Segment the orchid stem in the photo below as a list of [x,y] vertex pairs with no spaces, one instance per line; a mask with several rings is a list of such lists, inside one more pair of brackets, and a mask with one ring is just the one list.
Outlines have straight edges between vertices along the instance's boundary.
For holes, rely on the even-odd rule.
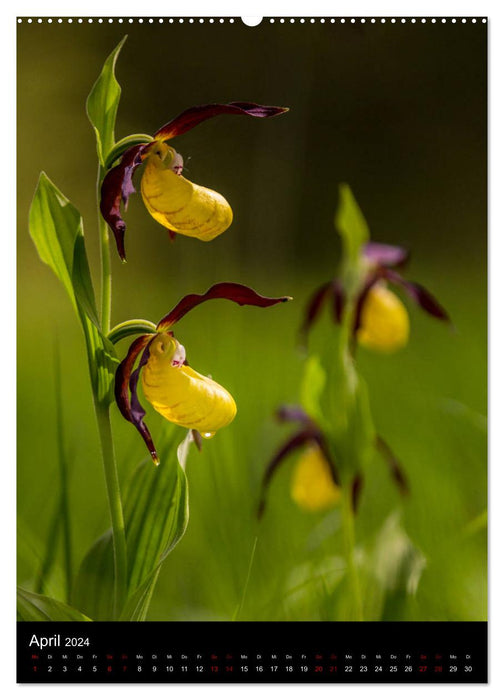
[[363,621],[363,609],[359,578],[355,560],[355,522],[352,499],[352,491],[350,483],[343,485],[342,494],[342,526],[345,556],[346,560],[349,582],[353,597],[352,620],[359,621]]
[[56,341],[54,348],[54,362],[55,384],[57,436],[58,462],[60,472],[61,492],[61,502],[60,509],[63,533],[64,568],[65,576],[66,595],[68,600],[71,591],[72,571],[71,526],[68,479],[68,462],[65,452],[63,422],[63,408],[61,378],[61,366],[59,346]]
[[105,474],[108,501],[113,535],[114,559],[114,618],[118,618],[126,599],[127,585],[127,554],[125,528],[120,489],[110,422],[109,407],[95,400],[95,408],[98,425],[104,470]]
[[[114,555],[114,618],[118,618],[126,599],[127,589],[127,554],[124,517],[110,421],[109,406],[107,402],[102,400],[95,394],[94,399],[96,416],[98,425],[112,531]],[[112,287],[109,237],[108,226],[101,215],[99,205],[101,184],[106,170],[100,165],[98,169],[97,184],[98,228],[100,241],[101,263],[101,329],[104,336],[110,332]]]
[[[101,321],[102,331],[105,336],[110,332],[111,313],[112,281],[111,276],[111,261],[109,241],[109,232],[107,224],[101,215],[98,205],[98,221],[100,244],[101,266]],[[101,183],[105,173],[103,168],[99,166],[97,182],[97,201],[99,206]]]

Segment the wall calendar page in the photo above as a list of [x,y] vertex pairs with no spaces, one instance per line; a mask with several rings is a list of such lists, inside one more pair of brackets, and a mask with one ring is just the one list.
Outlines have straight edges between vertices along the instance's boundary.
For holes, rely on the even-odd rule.
[[23,684],[68,683],[487,683],[487,19],[480,16],[377,16],[266,16],[254,22],[235,17],[24,16],[17,18],[18,246],[17,681]]

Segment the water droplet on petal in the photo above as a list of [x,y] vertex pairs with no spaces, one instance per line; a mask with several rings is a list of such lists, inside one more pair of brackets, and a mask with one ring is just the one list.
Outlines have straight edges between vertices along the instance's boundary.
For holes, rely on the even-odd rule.
[[212,438],[215,434],[215,432],[205,432],[207,433],[203,433],[202,436],[203,438],[208,439]]

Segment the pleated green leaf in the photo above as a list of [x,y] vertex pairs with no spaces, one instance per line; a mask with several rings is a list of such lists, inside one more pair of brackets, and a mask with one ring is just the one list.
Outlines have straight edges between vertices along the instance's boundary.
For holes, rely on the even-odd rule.
[[72,603],[95,620],[113,620],[114,600],[114,557],[112,533],[109,529],[94,543],[84,558],[80,567],[74,589]]
[[78,236],[82,234],[82,219],[80,213],[52,182],[43,171],[39,179],[29,212],[29,230],[41,260],[50,266],[69,294],[71,301],[75,304],[75,298],[72,280],[72,274],[75,243]]
[[98,158],[102,166],[105,167],[105,158],[114,145],[115,141],[114,131],[117,111],[121,93],[121,88],[115,76],[115,65],[120,51],[127,37],[125,36],[107,58],[100,74],[92,88],[86,103],[87,114],[95,132],[96,137]]
[[18,586],[17,593],[17,607],[18,619],[22,621],[89,621],[91,619],[78,610],[64,603],[50,597],[33,593]]
[[149,462],[139,467],[131,483],[125,506],[126,535],[128,548],[129,590],[131,595],[150,576],[158,564],[162,562],[184,534],[188,517],[188,497],[186,476],[177,459],[177,430],[171,432],[167,447],[161,452],[161,464],[156,468]]
[[42,261],[49,265],[58,278],[63,284],[76,310],[82,309],[95,326],[99,326],[94,293],[85,248],[82,217],[79,212],[43,171],[40,176],[30,209],[29,218],[29,231]]
[[[173,428],[160,450],[161,464],[155,468],[150,460],[139,466],[132,476],[126,495],[124,508],[128,557],[128,598],[120,619],[141,620],[145,618],[160,568],[168,555],[183,536],[188,522],[188,495],[186,475],[177,459],[177,443],[180,432]],[[114,586],[113,541],[109,531],[96,541],[82,562],[74,590],[73,603],[97,621],[113,619]]]
[[109,403],[113,400],[112,393],[113,380],[118,362],[113,345],[101,333],[92,282],[85,248],[82,219],[80,213],[42,171],[30,209],[29,222],[30,233],[42,261],[48,264],[63,284],[84,328],[90,359],[90,374],[98,400]]
[[121,614],[120,619],[124,621],[142,621],[146,619],[147,613],[154,590],[161,568],[162,564],[159,564],[140,587],[130,596]]

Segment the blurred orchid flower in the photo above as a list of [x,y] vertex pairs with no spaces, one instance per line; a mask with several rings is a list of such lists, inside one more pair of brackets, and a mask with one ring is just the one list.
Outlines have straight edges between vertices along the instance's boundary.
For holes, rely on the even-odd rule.
[[[279,421],[297,424],[296,431],[277,450],[267,466],[262,479],[261,494],[258,509],[258,518],[262,517],[266,504],[266,495],[273,477],[283,462],[294,453],[301,452],[293,471],[290,489],[291,498],[301,509],[311,512],[323,511],[339,505],[341,500],[341,481],[339,472],[329,449],[327,439],[322,430],[301,406],[284,405],[277,410],[276,416]],[[390,475],[403,497],[409,493],[408,481],[401,464],[388,445],[380,436],[375,436],[375,447],[388,466]],[[351,483],[353,511],[357,511],[363,484],[363,474],[356,474]]]
[[[409,316],[405,306],[396,294],[389,289],[389,284],[401,287],[416,304],[433,317],[445,321],[449,321],[448,313],[428,290],[420,284],[406,280],[398,271],[408,261],[408,252],[403,248],[374,242],[370,242],[362,247],[361,259],[364,272],[362,285],[356,297],[353,324],[353,339],[367,348],[385,353],[394,352],[407,344],[409,336]],[[338,278],[324,284],[314,292],[307,305],[301,332],[305,340],[311,327],[318,317],[325,302],[329,301],[333,308],[333,318],[336,323],[341,323],[346,301],[342,282]]]
[[141,182],[141,192],[146,208],[156,221],[167,228],[172,238],[178,233],[205,241],[210,241],[222,233],[230,226],[233,216],[231,207],[223,196],[212,190],[193,183],[182,176],[184,158],[165,142],[190,130],[205,120],[221,114],[246,115],[261,118],[268,118],[287,112],[288,108],[262,105],[244,102],[232,102],[227,104],[208,104],[187,109],[158,130],[149,142],[134,145],[122,153],[120,162],[108,171],[102,183],[100,209],[103,217],[113,231],[119,255],[125,261],[124,237],[126,226],[121,214],[121,201],[126,210],[130,195],[136,191],[132,180],[135,170],[145,162],[145,168]]
[[311,512],[323,511],[339,504],[341,497],[341,489],[334,482],[330,465],[317,443],[313,442],[306,447],[295,466],[291,482],[291,498],[301,509]]
[[[234,419],[237,410],[234,399],[227,390],[212,379],[200,374],[188,365],[184,348],[174,336],[172,328],[180,319],[196,306],[210,299],[228,299],[240,305],[250,305],[264,308],[290,300],[290,297],[271,298],[262,296],[246,286],[233,283],[220,283],[213,286],[205,293],[186,295],[158,324],[154,332],[141,335],[131,345],[126,356],[117,369],[115,383],[115,395],[117,404],[123,416],[136,427],[148,448],[155,464],[160,464],[150,432],[143,420],[145,413],[137,395],[137,386],[141,374],[143,392],[146,399],[165,419],[175,424],[195,431],[204,438],[211,438],[217,430],[226,426]],[[134,369],[136,362],[140,356],[138,366]]]

